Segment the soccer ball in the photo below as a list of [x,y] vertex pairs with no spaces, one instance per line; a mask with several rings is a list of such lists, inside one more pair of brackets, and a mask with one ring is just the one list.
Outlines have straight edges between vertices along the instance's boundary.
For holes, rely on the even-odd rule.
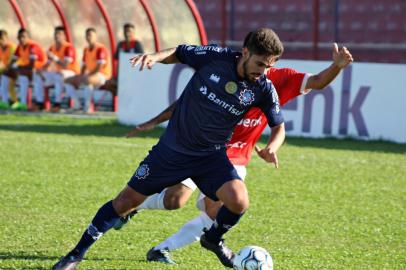
[[235,270],[273,270],[273,263],[271,255],[264,249],[260,247],[254,246],[248,246],[243,248],[235,255],[234,262],[234,266],[233,266]]

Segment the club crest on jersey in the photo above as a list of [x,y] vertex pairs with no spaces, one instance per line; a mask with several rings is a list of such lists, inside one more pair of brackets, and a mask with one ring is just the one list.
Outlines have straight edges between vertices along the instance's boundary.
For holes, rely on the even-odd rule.
[[149,168],[147,164],[143,164],[139,166],[135,173],[135,177],[139,179],[145,179],[149,174]]
[[254,94],[251,90],[246,89],[242,91],[241,91],[239,96],[240,104],[245,105],[243,106],[248,106],[252,104],[254,100],[255,95]]
[[236,83],[232,81],[230,81],[226,83],[225,87],[225,91],[230,94],[235,94],[238,89],[238,87]]

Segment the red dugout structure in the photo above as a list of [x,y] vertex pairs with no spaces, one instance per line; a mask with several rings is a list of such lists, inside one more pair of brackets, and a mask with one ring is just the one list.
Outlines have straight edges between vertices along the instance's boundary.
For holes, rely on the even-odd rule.
[[[0,28],[6,29],[11,37],[15,42],[17,32],[20,27],[28,28],[33,38],[46,48],[53,42],[53,28],[58,25],[63,25],[67,30],[67,39],[75,45],[78,57],[81,57],[83,49],[86,45],[84,30],[89,27],[95,27],[98,32],[99,41],[106,45],[110,49],[111,55],[114,55],[117,41],[122,39],[122,25],[131,21],[136,27],[136,36],[142,43],[145,51],[158,51],[181,43],[200,44],[207,44],[207,36],[199,13],[193,0],[174,0],[170,1],[160,0],[91,0],[87,1],[65,0],[6,0],[0,12]],[[112,62],[113,67],[118,66]]]

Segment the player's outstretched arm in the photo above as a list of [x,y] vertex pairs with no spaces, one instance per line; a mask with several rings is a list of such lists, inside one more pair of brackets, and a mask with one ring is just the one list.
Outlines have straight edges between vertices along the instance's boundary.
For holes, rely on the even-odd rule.
[[154,64],[158,62],[161,63],[166,64],[170,64],[179,63],[179,61],[176,56],[176,48],[170,48],[172,49],[167,49],[162,51],[150,54],[143,54],[137,55],[131,58],[130,59],[130,63],[133,68],[139,64],[140,64],[140,71],[141,71],[146,67],[150,70]]
[[283,143],[285,139],[285,128],[284,123],[283,123],[279,125],[271,128],[271,133],[267,146],[263,149],[262,149],[255,145],[255,149],[258,155],[267,162],[269,163],[273,163],[277,169],[278,167],[279,169],[279,164],[277,156],[277,152]]
[[169,120],[172,115],[174,109],[176,104],[176,101],[158,115],[151,119],[139,125],[138,125],[128,133],[126,135],[127,138],[133,137],[137,135],[140,132],[150,130],[152,129],[161,123],[166,121]]
[[333,63],[329,67],[319,73],[315,75],[310,76],[306,84],[306,89],[323,89],[333,81],[340,72],[343,69],[353,62],[354,60],[350,52],[346,47],[341,47],[339,50],[337,43],[333,43],[333,49],[332,53]]

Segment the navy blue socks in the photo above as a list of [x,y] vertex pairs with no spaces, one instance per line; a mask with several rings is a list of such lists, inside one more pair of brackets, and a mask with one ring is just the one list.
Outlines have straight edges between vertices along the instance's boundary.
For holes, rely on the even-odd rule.
[[215,221],[211,228],[206,232],[206,236],[209,241],[212,242],[216,243],[220,241],[223,235],[227,232],[235,225],[236,225],[244,213],[240,214],[237,214],[233,213],[229,210],[223,205],[220,209],[218,213]]
[[86,252],[92,244],[96,241],[115,224],[120,217],[113,208],[112,201],[109,201],[104,205],[100,208],[87,229],[83,234],[79,242],[76,247],[72,250],[70,254],[77,256],[83,257]]

